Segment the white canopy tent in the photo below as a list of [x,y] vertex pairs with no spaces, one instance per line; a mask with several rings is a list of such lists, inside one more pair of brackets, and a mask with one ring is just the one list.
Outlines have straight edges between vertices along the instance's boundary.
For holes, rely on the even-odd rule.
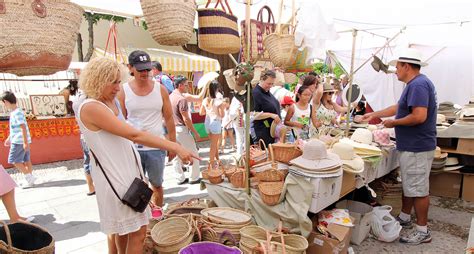
[[[400,48],[411,46],[420,49],[424,56],[425,60],[433,56],[429,61],[429,65],[421,70],[434,82],[437,89],[439,102],[448,100],[458,104],[465,104],[470,97],[474,96],[472,37],[472,21],[473,3],[469,0],[455,0],[451,1],[439,0],[401,0],[394,2],[388,2],[372,0],[347,1],[342,0],[322,0],[318,2],[321,12],[328,24],[334,24],[340,36],[339,40],[327,42],[326,49],[332,51],[347,71],[350,71],[350,60],[352,41],[352,29],[358,29],[355,54],[355,64],[356,68],[369,57],[390,38],[406,26],[405,31],[390,44],[392,50],[386,51],[384,55],[384,61],[393,58]],[[383,108],[396,102],[403,88],[403,84],[399,82],[394,74],[376,73],[368,63],[356,73],[354,79],[360,86],[366,98],[375,110]],[[71,0],[89,10],[131,17],[140,17],[142,14],[139,0],[121,0],[119,4],[112,0],[95,1],[79,0]],[[273,0],[253,0],[251,17],[256,18],[258,10],[265,5],[271,6],[277,19],[279,1]],[[228,0],[234,14],[238,17],[240,21],[245,19],[245,0]],[[285,0],[283,19],[285,21],[291,16],[291,0]],[[313,0],[296,0],[297,7],[301,6],[303,2]],[[198,4],[206,3],[206,0],[197,0]]]

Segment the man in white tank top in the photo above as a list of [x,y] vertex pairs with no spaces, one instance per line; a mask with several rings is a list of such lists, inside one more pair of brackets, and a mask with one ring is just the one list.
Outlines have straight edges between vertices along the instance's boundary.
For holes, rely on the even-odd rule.
[[[163,124],[163,119],[167,130],[167,138],[171,141],[176,142],[176,133],[169,96],[166,88],[159,83],[152,80],[150,74],[152,68],[150,56],[146,52],[137,50],[129,54],[129,71],[134,78],[127,83],[123,84],[121,91],[117,95],[121,105],[123,113],[129,123],[138,129],[153,133],[153,134],[164,137]],[[163,190],[162,186],[163,178],[163,173],[165,166],[166,151],[148,147],[140,144],[136,144],[138,150],[141,158],[142,167],[150,182],[154,193],[151,201],[158,206],[163,206]],[[168,159],[171,161],[175,156],[175,154],[168,153]]]

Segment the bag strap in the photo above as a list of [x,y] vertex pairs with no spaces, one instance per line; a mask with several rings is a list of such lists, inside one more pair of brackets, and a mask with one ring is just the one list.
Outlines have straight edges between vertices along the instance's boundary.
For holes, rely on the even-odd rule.
[[[214,7],[215,10],[218,6],[220,4],[223,11],[227,13],[227,12],[231,14],[232,15],[233,15],[232,11],[227,1],[228,0],[217,0],[216,3],[216,5]],[[211,0],[208,0],[207,4],[206,4],[205,8],[208,8],[209,4],[210,6]],[[227,11],[223,3],[221,2],[224,1],[226,6],[227,6]]]
[[269,6],[265,5],[259,11],[257,17],[257,21],[263,23],[263,11],[266,10],[268,14],[268,19],[267,23],[271,24],[275,24],[275,19],[273,14]]
[[[99,167],[103,173],[107,181],[115,194],[119,200],[122,200],[113,186],[107,175],[104,170],[100,162],[96,156],[92,149],[89,149],[94,158],[94,159],[96,163]],[[135,152],[132,145],[132,151],[134,155],[138,170],[139,171],[140,179],[143,180],[142,174],[141,174],[139,165],[138,164],[138,160]]]

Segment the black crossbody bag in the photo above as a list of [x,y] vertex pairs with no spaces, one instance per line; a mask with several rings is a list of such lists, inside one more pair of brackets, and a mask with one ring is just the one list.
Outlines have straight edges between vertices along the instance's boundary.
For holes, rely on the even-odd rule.
[[113,191],[119,200],[124,204],[131,208],[135,211],[140,213],[144,212],[150,201],[152,196],[153,192],[143,180],[142,173],[141,175],[140,169],[135,151],[132,146],[132,150],[140,177],[140,178],[136,177],[122,198],[120,198],[108,177],[107,176],[102,166],[96,156],[92,150],[90,150],[97,164],[103,173],[107,181],[111,187]]

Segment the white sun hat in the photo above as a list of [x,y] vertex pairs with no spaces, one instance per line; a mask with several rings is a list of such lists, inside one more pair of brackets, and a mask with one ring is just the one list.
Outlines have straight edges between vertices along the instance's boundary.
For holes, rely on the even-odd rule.
[[394,59],[389,62],[389,65],[396,66],[397,62],[399,62],[410,63],[419,65],[423,67],[429,65],[425,62],[422,62],[421,59],[422,59],[422,55],[420,51],[416,49],[412,48],[407,48],[403,50],[402,50],[397,59]]
[[343,165],[340,159],[338,155],[328,152],[324,143],[316,139],[312,139],[304,145],[303,150],[303,154],[295,159],[291,160],[290,164],[309,170],[322,170]]
[[210,83],[211,82],[216,79],[220,75],[216,72],[210,72],[205,74],[199,79],[198,84],[198,89],[207,88]]
[[365,128],[357,128],[354,132],[351,137],[351,141],[352,140],[359,143],[370,145],[373,141],[373,135],[371,131]]
[[348,144],[338,142],[338,143],[334,144],[332,148],[333,149],[328,150],[333,153],[338,155],[342,161],[344,165],[348,166],[350,168],[354,170],[349,173],[359,173],[363,172],[364,168],[364,163],[363,159],[359,156],[355,154],[354,147]]

